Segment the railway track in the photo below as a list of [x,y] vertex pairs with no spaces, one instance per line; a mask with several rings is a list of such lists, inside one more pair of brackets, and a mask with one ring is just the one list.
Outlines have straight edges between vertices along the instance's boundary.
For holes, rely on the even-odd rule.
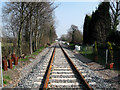
[[[72,61],[60,45],[61,44],[57,45],[56,45],[54,49],[48,65],[47,68],[46,72],[45,73],[43,81],[41,85],[43,89],[50,88],[78,88],[84,90],[84,89],[91,90],[92,90],[92,88],[87,82],[82,75],[78,70],[75,65],[74,65]],[[55,53],[56,52],[58,53]]]
[[19,84],[18,83],[18,88],[40,88],[45,89],[50,88],[48,89],[59,88],[69,88],[73,89],[71,88],[76,88],[84,90],[92,90],[92,88],[87,82],[82,75],[82,74],[84,74],[83,72],[81,75],[81,72],[79,72],[83,69],[79,66],[80,67],[76,68],[76,64],[75,66],[72,61],[60,45],[61,44],[57,44],[53,46],[52,46],[48,53],[45,55],[44,59],[43,59],[36,65],[35,66],[32,70],[27,77],[23,78]]

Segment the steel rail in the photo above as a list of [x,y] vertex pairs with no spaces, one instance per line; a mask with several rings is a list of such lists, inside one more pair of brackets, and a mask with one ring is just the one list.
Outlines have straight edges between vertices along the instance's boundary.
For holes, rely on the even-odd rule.
[[88,90],[94,90],[92,88],[88,83],[83,76],[81,72],[79,72],[79,71],[70,58],[64,50],[60,44],[59,45],[63,52],[66,58],[67,58],[73,69],[76,73],[78,75],[79,75],[80,80],[81,80],[87,89]]
[[48,86],[49,79],[51,70],[54,57],[55,51],[56,46],[55,46],[53,51],[52,54],[51,58],[50,59],[49,63],[47,67],[45,80],[43,88],[43,90],[46,90]]

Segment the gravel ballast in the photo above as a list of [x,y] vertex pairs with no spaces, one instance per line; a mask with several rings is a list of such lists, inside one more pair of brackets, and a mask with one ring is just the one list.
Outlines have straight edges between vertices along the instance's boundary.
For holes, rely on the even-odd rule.
[[55,56],[53,61],[51,73],[48,86],[50,88],[79,88],[79,89],[83,87],[79,81],[76,77],[75,74],[74,74],[72,69],[71,68],[71,67],[63,53],[60,47],[57,45],[57,47],[55,51]]
[[[24,83],[28,80],[26,79],[27,77],[31,80],[28,81],[29,85],[32,81],[34,79],[32,77],[36,76],[31,73],[35,73],[33,71],[36,69],[34,68],[38,66],[37,65],[43,61],[46,57],[46,55],[49,55],[47,54],[51,52],[51,48],[54,46],[49,46],[51,47],[48,47],[42,50],[42,52],[41,52],[37,55],[35,59],[28,59],[32,62],[20,68],[15,68],[15,70],[19,72],[19,78],[18,76],[17,80],[14,80],[16,81],[4,87],[3,89],[6,88],[14,88],[19,87],[20,83],[23,82],[23,84],[26,84]],[[27,87],[27,85],[24,85],[28,88],[29,88],[33,88],[29,86]],[[21,85],[21,86],[25,86],[23,85]],[[41,65],[40,67],[42,67]]]
[[45,58],[43,58],[32,68],[30,73],[20,81],[20,84],[19,82],[17,88],[41,88],[42,80],[46,70],[48,63],[50,59],[51,53],[52,55],[53,48],[53,46],[46,54],[44,57]]
[[[54,46],[52,46],[45,49],[35,58],[37,59],[32,59],[29,61],[33,62],[29,64],[22,68],[22,70],[20,67],[20,74],[19,83],[8,85],[10,86],[4,87],[7,88],[15,87],[18,88],[41,88],[43,85],[44,81],[44,77],[48,64],[49,61],[52,54],[52,53]],[[83,86],[78,82],[80,81],[74,78],[78,78],[77,77],[73,72],[70,67],[67,61],[67,59],[65,62],[65,58],[61,49],[57,46],[55,54],[55,58],[54,58],[52,66],[53,66],[51,72],[49,80],[49,85],[47,86],[51,89],[52,88],[78,88]],[[64,47],[65,48],[63,48],[79,71],[80,72],[81,72],[83,76],[90,85],[94,90],[99,89],[114,89],[112,82],[108,80],[104,79],[104,75],[102,75],[94,70],[94,68],[98,66],[93,66],[95,67],[93,68],[90,67],[92,66],[88,64],[86,58],[80,55],[79,57],[81,58],[76,58],[75,53],[68,49]],[[66,79],[68,78],[69,80]],[[77,84],[72,84],[75,83]],[[117,89],[119,90],[118,87]],[[89,60],[88,61],[89,63]],[[86,62],[83,62],[84,61]]]
[[[81,73],[82,71],[82,74],[85,73],[87,74],[83,75],[86,79],[88,83],[92,86],[92,88],[96,90],[97,89],[116,89],[111,85],[113,84],[109,82],[104,79],[103,80],[103,76],[102,78],[97,72],[96,74],[95,70],[91,69],[88,65],[82,62],[83,61],[85,61],[82,55],[80,58],[80,59],[77,59],[72,51],[65,48],[64,49],[65,51],[74,63],[74,64],[78,69]],[[81,58],[83,60],[80,60]],[[90,62],[89,60],[88,62]]]

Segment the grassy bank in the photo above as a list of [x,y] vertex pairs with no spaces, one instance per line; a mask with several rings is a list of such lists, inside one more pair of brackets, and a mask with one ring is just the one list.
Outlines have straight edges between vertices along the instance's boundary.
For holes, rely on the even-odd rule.
[[[98,49],[98,59],[96,62],[94,59],[93,49],[92,46],[82,46],[81,50],[78,52],[89,59],[93,60],[93,61],[98,63],[104,66],[106,65],[106,56],[104,55],[106,55],[105,51],[106,53],[105,49]],[[114,66],[113,68],[115,69],[113,70],[120,71],[120,61],[119,52],[120,54],[119,50],[114,49],[113,51],[114,53],[114,61],[113,59]]]
[[31,58],[35,59],[35,57],[46,47],[41,46],[43,47],[39,47],[41,48],[31,54],[27,56],[25,56],[25,58],[18,60],[21,61],[27,61]]
[[[15,77],[12,75],[16,75],[14,76],[18,77],[17,75],[19,74],[17,73],[18,71],[14,68],[20,68],[24,66],[25,65],[30,63],[30,58],[36,59],[35,58],[41,51],[42,53],[42,50],[46,47],[39,47],[41,48],[31,54],[27,56],[24,56],[26,57],[21,59],[17,60],[21,63],[17,65],[18,66],[13,65],[13,69],[12,70],[4,71],[3,69],[3,80],[4,86],[8,85],[13,79]],[[14,73],[15,74],[13,74],[13,73]]]

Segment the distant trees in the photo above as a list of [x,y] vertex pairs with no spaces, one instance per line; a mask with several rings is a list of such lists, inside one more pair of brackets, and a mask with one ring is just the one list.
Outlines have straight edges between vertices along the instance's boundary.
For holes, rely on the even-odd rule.
[[108,36],[111,29],[111,19],[109,11],[110,5],[110,3],[108,2],[101,2],[103,3],[99,4],[98,8],[94,13],[93,11],[92,16],[88,16],[87,14],[85,19],[84,26],[83,35],[84,37],[83,42],[86,44],[93,44],[95,40],[96,41],[99,43],[105,43],[106,41],[107,36]]
[[67,34],[66,35],[62,35],[60,39],[64,41],[68,41],[70,43],[77,44],[81,44],[82,42],[82,38],[83,40],[82,34],[79,30],[77,26],[73,25],[72,24]]
[[82,38],[83,40],[82,34],[79,30],[77,26],[73,25],[71,25],[71,27],[69,31],[70,34],[71,32],[72,38],[70,42],[71,43],[75,44],[79,44],[82,43]]
[[63,41],[68,41],[67,35],[66,34],[62,34],[64,35],[61,35],[60,40]]
[[[52,43],[55,39],[57,37],[55,29],[54,13],[53,12],[56,7],[57,9],[57,6],[53,6],[53,2],[7,2],[4,8],[3,9],[3,13],[4,29],[3,34],[4,32],[4,36],[10,37],[14,37],[17,41],[13,41],[18,47],[19,54],[26,53],[31,53],[31,55],[33,51],[35,51],[42,46],[46,45],[46,43]],[[16,49],[15,47],[14,49]]]

